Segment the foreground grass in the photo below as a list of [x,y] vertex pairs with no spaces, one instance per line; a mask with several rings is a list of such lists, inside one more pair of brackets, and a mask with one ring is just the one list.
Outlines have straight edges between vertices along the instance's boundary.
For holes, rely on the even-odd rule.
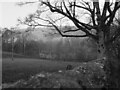
[[44,71],[47,72],[55,72],[59,70],[65,70],[66,66],[69,64],[73,65],[74,66],[78,66],[81,64],[77,62],[70,62],[56,61],[46,60],[38,59],[22,58],[15,58],[13,62],[11,59],[12,58],[3,58],[2,63],[2,83],[9,83],[17,81],[21,79],[27,80],[31,76]]
[[66,70],[54,72],[41,72],[31,77],[27,80],[20,80],[14,83],[11,83],[3,84],[3,88],[59,88],[60,90],[64,88],[84,88],[82,89],[91,88],[103,88],[104,86],[105,80],[106,82],[106,77],[105,73],[103,69],[103,63],[102,63],[98,61],[94,61],[92,62],[82,63],[78,66],[76,67],[71,70]]

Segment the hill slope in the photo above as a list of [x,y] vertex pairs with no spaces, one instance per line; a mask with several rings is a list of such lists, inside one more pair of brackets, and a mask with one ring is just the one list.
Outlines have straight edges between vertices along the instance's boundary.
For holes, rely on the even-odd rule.
[[23,80],[18,80],[20,81],[10,84],[5,84],[4,83],[3,88],[101,88],[105,85],[104,84],[106,78],[105,73],[103,69],[103,63],[100,62],[103,60],[98,60],[100,61],[93,61],[85,63],[82,63],[78,66],[71,70],[66,70],[55,72],[50,73],[46,72],[42,72],[33,76],[28,80],[27,81]]

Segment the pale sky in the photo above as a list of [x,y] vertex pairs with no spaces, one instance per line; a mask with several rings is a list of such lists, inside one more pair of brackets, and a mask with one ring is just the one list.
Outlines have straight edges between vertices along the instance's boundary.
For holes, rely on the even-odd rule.
[[23,18],[28,15],[32,13],[34,13],[37,8],[37,5],[35,4],[26,5],[21,7],[17,5],[16,6],[16,2],[14,2],[19,0],[0,0],[0,27],[5,28],[3,27],[8,27],[8,28],[16,26],[17,22],[18,17],[19,18]]
[[[34,4],[26,5],[19,7],[21,6],[16,5],[16,2],[25,1],[38,1],[36,0],[0,0],[0,27],[4,28],[5,27],[9,27],[7,28],[14,27],[15,27],[17,23],[17,19],[19,18],[23,18],[28,15],[35,12],[37,9],[37,4]],[[101,0],[99,1],[103,1],[105,0]]]

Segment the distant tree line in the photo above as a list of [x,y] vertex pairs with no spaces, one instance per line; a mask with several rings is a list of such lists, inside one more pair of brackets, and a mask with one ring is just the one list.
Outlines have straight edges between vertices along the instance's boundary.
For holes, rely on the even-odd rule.
[[[28,40],[27,37],[23,37],[22,35],[19,35],[15,38],[14,43],[13,52],[17,54],[28,56],[30,56],[34,57],[47,59],[60,60],[65,60],[63,61],[68,60],[81,61],[85,61],[92,60],[96,58],[96,45],[93,44],[91,39],[81,39],[81,40],[77,38],[61,38],[57,40],[52,40],[52,39],[48,41],[45,42],[42,40],[37,41],[33,40]],[[2,43],[3,48],[2,46],[3,53],[4,52],[12,52],[12,46],[11,39],[9,38],[7,38],[7,40],[3,38]]]
[[[77,38],[60,38],[57,40],[52,40],[52,39],[45,42],[46,41],[41,40],[37,41],[33,40],[29,40],[29,34],[24,36],[23,35],[19,35],[15,37],[14,43],[13,52],[17,54],[39,58],[49,59],[56,60],[73,61],[86,61],[93,60],[97,58],[97,45],[93,42],[96,42],[92,39],[88,38],[81,39]],[[120,58],[120,38],[118,38],[109,49],[113,56],[111,57],[115,57]],[[3,38],[2,43],[2,48],[3,52],[12,52],[12,44],[9,37],[7,40]],[[113,29],[117,28],[115,27],[117,26],[113,26]]]

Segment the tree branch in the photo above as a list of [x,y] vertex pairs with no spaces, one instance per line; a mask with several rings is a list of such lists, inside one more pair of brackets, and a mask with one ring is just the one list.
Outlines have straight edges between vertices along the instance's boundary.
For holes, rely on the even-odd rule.
[[[43,4],[44,4],[50,8],[51,12],[56,12],[59,13],[69,18],[73,22],[77,28],[81,29],[81,31],[85,32],[88,35],[94,38],[94,39],[96,39],[96,36],[90,33],[90,32],[88,31],[89,29],[92,29],[90,28],[90,25],[88,25],[81,22],[74,17],[72,17],[71,15],[67,14],[65,12],[63,12],[62,11],[51,5],[50,2],[43,2]],[[80,26],[79,24],[81,24]],[[89,26],[89,27],[88,27]],[[88,29],[88,30],[87,29]]]
[[65,4],[64,0],[63,0],[63,4],[67,13],[70,17],[72,17],[70,13]]
[[34,1],[32,2],[18,2],[17,5],[22,6],[28,4],[33,4],[39,1]]
[[101,20],[105,22],[104,18],[106,18],[106,16],[108,8],[111,9],[109,7],[110,1],[106,0],[108,1],[105,0],[104,6],[103,10],[102,15],[103,20]]
[[95,6],[93,6],[93,11],[91,12],[91,16],[93,23],[94,26],[96,26],[95,20],[96,22],[95,17]]
[[89,35],[66,35],[62,34],[61,30],[55,25],[52,23],[51,23],[58,32],[62,37],[87,37]]
[[99,0],[95,0],[97,1],[93,1],[93,6],[95,7],[97,18],[97,22],[99,26],[100,23],[101,15],[99,3]]
[[114,18],[117,11],[120,7],[120,1],[118,2],[116,1],[118,0],[116,0],[115,4],[114,9],[110,15],[110,18],[107,24],[108,25],[110,25],[113,21]]
[[[78,5],[76,5],[75,4],[76,7],[81,8],[90,12],[91,12],[91,8],[90,10],[89,8]],[[72,5],[70,6],[74,6],[74,5]]]
[[69,30],[63,31],[64,33],[71,32],[79,31],[81,29],[76,29],[74,30]]

